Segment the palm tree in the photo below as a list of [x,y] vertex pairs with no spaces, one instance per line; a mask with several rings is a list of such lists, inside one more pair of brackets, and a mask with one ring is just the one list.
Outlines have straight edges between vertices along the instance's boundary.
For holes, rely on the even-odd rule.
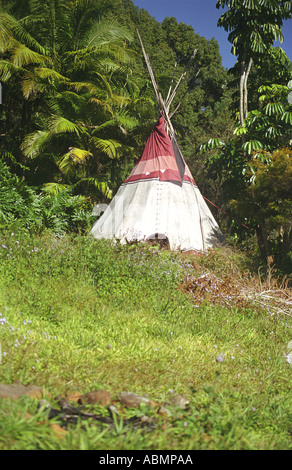
[[[98,188],[107,198],[110,194],[109,187],[117,167],[127,155],[133,157],[132,130],[139,122],[134,113],[140,104],[147,104],[147,100],[139,95],[139,87],[129,77],[129,65],[132,59],[127,45],[131,40],[131,36],[127,30],[114,23],[101,19],[101,11],[94,0],[26,0],[27,11],[19,13],[19,2],[15,1],[11,11],[18,12],[18,20],[8,12],[0,9],[0,21],[2,34],[0,38],[0,80],[7,85],[11,109],[16,110],[13,117],[4,116],[4,122],[17,134],[24,135],[20,147],[30,170],[31,182],[48,182],[48,174],[51,181],[81,186]],[[19,114],[23,117],[21,130],[17,124]],[[21,143],[16,138],[16,147]]]

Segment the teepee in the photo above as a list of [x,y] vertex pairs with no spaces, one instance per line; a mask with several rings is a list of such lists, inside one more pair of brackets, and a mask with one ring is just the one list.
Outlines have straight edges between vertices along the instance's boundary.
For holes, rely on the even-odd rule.
[[185,73],[181,77],[174,89],[170,88],[167,99],[163,100],[154,76],[149,60],[139,36],[144,56],[155,92],[160,111],[160,117],[147,141],[143,153],[128,177],[121,186],[113,199],[103,214],[93,225],[91,232],[95,238],[119,240],[123,243],[134,241],[144,241],[156,238],[168,240],[170,250],[191,251],[205,251],[223,242],[224,238],[212,214],[198,188],[180,150],[169,115],[169,108],[178,87]]

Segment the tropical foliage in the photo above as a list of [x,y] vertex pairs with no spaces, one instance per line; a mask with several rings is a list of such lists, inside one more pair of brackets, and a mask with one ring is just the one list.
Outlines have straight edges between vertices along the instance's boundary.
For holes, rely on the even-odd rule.
[[246,178],[247,182],[245,190],[241,194],[241,199],[231,200],[231,206],[233,206],[239,214],[247,216],[254,225],[258,240],[258,244],[263,257],[272,257],[271,259],[286,272],[291,272],[292,252],[292,203],[291,199],[292,177],[292,149],[287,147],[273,152],[262,151],[252,157],[247,163],[247,167]]
[[52,230],[59,235],[66,232],[81,232],[88,231],[94,220],[89,202],[85,196],[79,195],[72,195],[70,188],[57,184],[51,184],[45,185],[42,194],[37,193],[33,188],[27,185],[16,175],[11,173],[6,164],[0,161],[0,229],[9,226],[12,231],[22,228],[38,233],[47,228]]
[[[278,47],[272,47],[275,40],[283,40],[281,28],[284,20],[292,16],[291,2],[278,2],[258,0],[240,2],[232,1],[217,1],[217,8],[230,7],[219,19],[218,25],[228,31],[233,53],[239,58],[232,71],[234,77],[230,82],[232,89],[238,83],[230,108],[233,112],[235,125],[232,138],[224,139],[222,134],[211,138],[199,148],[205,153],[209,152],[208,164],[209,174],[215,177],[220,174],[222,188],[225,195],[225,203],[233,215],[249,227],[250,232],[256,234],[259,251],[262,258],[266,259],[273,255],[285,272],[291,272],[292,265],[291,246],[286,240],[291,238],[291,210],[288,193],[292,193],[291,178],[287,177],[291,158],[291,142],[292,108],[288,100],[288,95],[291,88],[291,63],[282,49]],[[229,231],[241,239],[249,238],[245,228],[239,227],[230,218]],[[286,166],[280,163],[280,155],[286,155]],[[281,189],[277,176],[287,181]],[[267,196],[267,179],[271,188]],[[273,77],[267,72],[273,69]],[[280,167],[284,172],[278,173]]]
[[[162,94],[166,95],[173,80],[180,76],[193,55],[170,112],[183,152],[203,195],[218,207],[210,207],[229,240],[245,244],[256,235],[259,252],[264,259],[273,251],[278,262],[287,269],[291,248],[289,243],[280,241],[290,236],[287,190],[282,196],[281,185],[276,184],[278,190],[270,193],[277,200],[256,201],[264,180],[259,174],[273,174],[272,169],[279,168],[277,155],[291,155],[291,140],[292,110],[287,98],[291,85],[291,63],[281,47],[273,47],[275,40],[283,41],[282,23],[291,17],[291,2],[267,0],[217,0],[217,8],[224,10],[217,25],[228,31],[232,50],[238,60],[229,72],[222,66],[218,43],[215,39],[208,40],[196,33],[192,27],[167,17],[159,24],[146,10],[137,8],[131,0],[2,0],[0,11],[0,80],[2,87],[2,102],[0,106],[1,204],[1,224],[23,221],[27,227],[51,226],[57,231],[84,229],[92,224],[91,209],[96,202],[109,202],[139,156],[157,116],[156,100],[145,67],[137,34],[138,29],[151,60]],[[260,204],[262,212],[248,209]],[[284,172],[287,183],[288,162]]]
[[237,56],[240,67],[240,84],[239,88],[240,98],[240,122],[242,126],[248,114],[248,81],[253,65],[259,64],[262,59],[272,54],[271,47],[276,40],[283,42],[283,35],[281,29],[284,19],[291,18],[292,8],[291,2],[287,1],[261,0],[217,0],[217,8],[228,6],[229,9],[219,18],[218,26],[222,27],[229,32],[228,38],[232,45],[232,53]]
[[[93,188],[108,197],[110,193],[109,185],[113,183],[115,159],[122,160],[133,155],[132,141],[126,134],[139,123],[139,116],[149,100],[139,95],[137,85],[132,91],[127,69],[132,59],[126,44],[133,38],[126,29],[114,22],[101,19],[101,10],[98,2],[80,0],[76,2],[59,1],[27,2],[28,16],[17,19],[4,10],[1,14],[1,22],[6,33],[2,39],[1,50],[0,77],[4,85],[5,110],[13,110],[4,112],[3,119],[6,142],[15,141],[15,147],[8,150],[19,159],[29,161],[28,181],[38,185],[49,182],[83,185],[83,191]],[[139,106],[140,113],[135,112]]]

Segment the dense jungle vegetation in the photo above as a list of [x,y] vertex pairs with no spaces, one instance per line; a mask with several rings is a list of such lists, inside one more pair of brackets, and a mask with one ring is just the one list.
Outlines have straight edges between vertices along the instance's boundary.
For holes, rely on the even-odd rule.
[[233,69],[227,70],[223,67],[216,39],[207,40],[190,26],[168,17],[160,24],[146,10],[137,8],[131,0],[0,0],[0,77],[2,102],[0,107],[0,222],[2,227],[25,227],[37,232],[49,227],[57,233],[88,230],[94,220],[90,212],[94,203],[110,201],[140,155],[158,114],[154,93],[147,74],[136,30],[140,33],[154,69],[163,95],[167,94],[173,75],[180,76],[195,48],[196,54],[173,104],[173,121],[182,150],[203,195],[215,204],[211,208],[229,243],[251,251],[255,258],[272,260],[281,275],[291,273],[292,254],[291,225],[292,156],[291,139],[292,110],[288,100],[292,71],[291,62],[280,47],[273,47],[274,41],[283,39],[281,29],[284,20],[291,18],[291,1],[255,0],[220,0],[213,6],[223,10],[218,25],[229,32],[229,41],[237,60]]

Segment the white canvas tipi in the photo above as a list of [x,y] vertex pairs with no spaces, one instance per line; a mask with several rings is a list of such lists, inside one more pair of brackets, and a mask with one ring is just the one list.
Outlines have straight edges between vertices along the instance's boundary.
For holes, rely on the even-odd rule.
[[167,239],[171,250],[190,251],[205,251],[223,242],[224,238],[213,216],[199,190],[183,157],[178,145],[172,125],[168,116],[168,109],[173,96],[169,93],[170,98],[167,103],[163,102],[152,72],[148,58],[142,45],[143,52],[154,87],[161,112],[159,119],[148,139],[141,157],[103,214],[95,223],[91,231],[92,235],[98,239],[111,239],[123,242],[144,241],[156,238]]

